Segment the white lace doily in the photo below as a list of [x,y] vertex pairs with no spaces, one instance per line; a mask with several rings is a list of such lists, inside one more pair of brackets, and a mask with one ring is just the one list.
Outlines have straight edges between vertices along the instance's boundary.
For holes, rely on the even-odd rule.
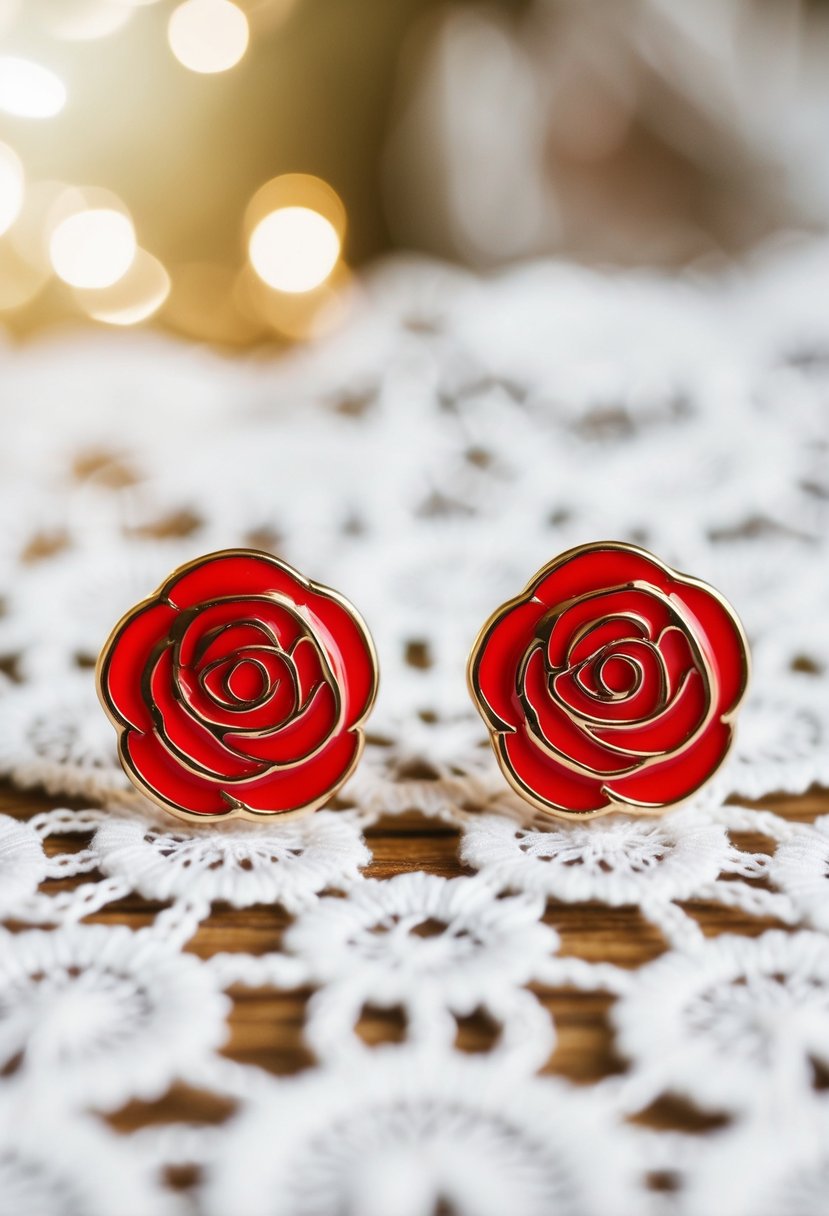
[[[0,815],[0,1213],[4,1216],[134,1216],[143,1212],[289,1216],[616,1216],[825,1215],[829,1157],[829,815],[807,825],[744,805],[769,793],[829,784],[829,323],[823,304],[829,246],[791,244],[740,270],[674,279],[537,264],[485,281],[429,263],[392,263],[363,285],[340,335],[286,359],[233,361],[153,337],[52,339],[1,351],[5,428],[0,457],[0,774],[20,786],[46,788],[56,806],[24,821]],[[465,686],[465,659],[481,621],[557,551],[601,537],[634,541],[720,588],[736,606],[750,634],[755,671],[731,759],[693,803],[658,820],[611,817],[587,824],[557,824],[525,815],[501,778]],[[245,544],[268,548],[353,599],[375,634],[382,685],[363,762],[335,806],[301,822],[183,827],[136,797],[117,766],[114,733],[97,704],[92,666],[113,621],[181,562],[212,549]],[[228,1053],[228,1022],[238,988],[310,992],[303,1033],[315,1063],[294,1079],[278,1079]],[[547,1075],[557,1029],[540,996],[566,987],[606,993],[620,1071],[586,1087]],[[585,903],[639,908],[663,941],[662,954],[637,970],[579,958],[562,949],[556,909]],[[458,831],[458,878],[411,872],[381,881],[364,876],[372,855],[364,833],[380,816],[415,810]],[[106,1121],[132,1100],[154,1103],[178,1083],[225,1099],[234,1113],[216,1124],[162,1123],[117,1136]],[[208,929],[214,904],[230,915],[265,905],[290,920],[278,950],[212,953]],[[635,1117],[668,1095],[720,1120],[707,1134],[654,1132]],[[356,1031],[364,1006],[403,1011],[405,1042],[369,1049]],[[691,909],[699,901],[741,911],[758,932],[708,937]],[[493,1049],[471,1057],[454,1048],[459,1021],[482,1009],[496,1027]],[[146,923],[136,930],[114,923],[118,901],[141,899]],[[745,833],[761,834],[764,852],[749,850]]]

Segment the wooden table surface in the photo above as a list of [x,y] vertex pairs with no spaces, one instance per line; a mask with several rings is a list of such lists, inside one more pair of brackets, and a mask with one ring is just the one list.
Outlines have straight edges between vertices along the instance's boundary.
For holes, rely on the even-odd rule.
[[[226,1055],[284,1076],[314,1064],[302,1040],[303,1010],[311,991],[235,990]],[[664,948],[659,932],[643,918],[636,907],[613,908],[593,903],[571,905],[550,901],[544,918],[562,937],[562,953],[632,968],[656,957]],[[613,998],[605,994],[541,988],[535,992],[556,1022],[557,1045],[544,1070],[584,1084],[624,1070],[614,1052],[607,1016]],[[448,878],[469,872],[458,861],[458,832],[414,813],[383,819],[366,833],[374,857],[366,875],[380,879],[418,869]],[[290,917],[278,907],[267,905],[238,910],[218,904],[187,947],[202,957],[224,950],[243,950],[254,954],[277,949]],[[231,1108],[224,1100],[178,1086],[158,1103],[133,1103],[110,1119],[121,1131],[169,1120],[222,1120]],[[708,936],[727,931],[755,935],[778,924],[710,903],[692,902],[683,905]],[[653,1127],[701,1131],[719,1124],[718,1117],[698,1112],[679,1100],[662,1100],[640,1116],[639,1121]],[[800,797],[772,796],[755,805],[786,817],[808,821],[829,810],[829,791],[815,791]],[[89,922],[125,924],[134,929],[147,924],[159,909],[135,896],[112,904],[88,918]],[[61,800],[0,785],[0,811],[22,819],[56,805],[73,805],[72,800]],[[358,1030],[368,1043],[401,1041],[405,1033],[403,1018],[392,1012],[366,1008]],[[459,1026],[458,1047],[470,1051],[486,1050],[495,1034],[484,1015],[473,1015]],[[50,837],[46,846],[49,853],[71,851],[88,845],[88,836]],[[769,851],[770,841],[758,833],[742,833],[734,839],[743,850]],[[43,889],[56,892],[95,876],[49,881]]]

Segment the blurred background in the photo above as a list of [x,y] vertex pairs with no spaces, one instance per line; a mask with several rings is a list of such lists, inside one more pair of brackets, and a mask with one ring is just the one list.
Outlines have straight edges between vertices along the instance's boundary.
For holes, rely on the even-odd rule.
[[787,230],[822,231],[829,217],[829,5],[795,0],[531,0],[525,3],[450,3],[433,0],[0,0],[0,326],[19,341],[57,326],[156,326],[216,344],[240,347],[307,340],[342,323],[357,290],[353,272],[377,256],[400,249],[438,256],[481,270],[537,255],[563,255],[603,265],[677,266],[730,257]]

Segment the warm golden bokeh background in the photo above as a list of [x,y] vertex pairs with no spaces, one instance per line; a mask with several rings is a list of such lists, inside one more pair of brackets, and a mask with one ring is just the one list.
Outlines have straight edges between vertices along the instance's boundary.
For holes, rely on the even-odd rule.
[[[52,118],[1,115],[0,138],[18,154],[34,191],[29,212],[36,210],[38,183],[48,181],[113,190],[131,212],[139,245],[160,260],[172,278],[172,293],[161,314],[186,330],[234,340],[254,339],[259,329],[243,298],[238,309],[228,297],[245,260],[244,217],[248,201],[269,178],[288,171],[317,175],[337,190],[348,208],[347,258],[357,264],[389,244],[379,199],[377,162],[392,96],[396,55],[411,20],[423,7],[415,0],[363,3],[353,0],[266,0],[242,6],[249,26],[249,43],[241,60],[227,70],[203,75],[182,65],[170,48],[176,4],[135,4],[106,0],[28,0],[0,8],[0,48],[52,70],[66,86],[66,106]],[[28,305],[5,313],[17,332],[76,311],[77,303],[67,287],[48,281]],[[8,281],[18,269],[22,296],[37,280],[0,253],[0,270]],[[207,25],[223,17],[218,5],[204,4]],[[218,54],[228,46],[222,30]],[[0,62],[0,98],[4,69]]]
[[206,340],[236,344],[305,337],[336,322],[348,309],[350,270],[395,247],[411,248],[485,268],[541,253],[620,263],[673,264],[739,251],[783,228],[824,228],[829,214],[829,27],[825,6],[786,0],[770,5],[748,0],[597,0],[486,4],[409,0],[0,0],[0,231],[0,318],[12,334],[23,335],[65,322],[154,323]]

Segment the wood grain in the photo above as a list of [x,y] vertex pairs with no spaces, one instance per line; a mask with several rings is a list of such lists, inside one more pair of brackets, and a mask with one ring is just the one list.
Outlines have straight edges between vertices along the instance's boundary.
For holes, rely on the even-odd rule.
[[[315,1063],[302,1038],[303,1013],[311,991],[283,992],[234,989],[227,1055],[279,1075],[291,1075]],[[535,988],[538,997],[555,1021],[558,1042],[545,1071],[585,1084],[624,1070],[623,1062],[615,1055],[608,1019],[612,998],[604,994]],[[657,957],[665,948],[659,933],[634,907],[612,908],[597,904],[567,905],[551,900],[544,918],[562,937],[562,953],[632,968]],[[418,869],[449,878],[466,872],[458,861],[458,833],[451,828],[413,813],[382,820],[366,834],[374,856],[366,874],[379,879]],[[290,916],[275,906],[259,906],[238,910],[219,904],[187,948],[204,957],[221,950],[241,950],[256,954],[278,948]],[[115,1127],[126,1130],[155,1122],[183,1119],[212,1122],[227,1118],[233,1104],[177,1085],[162,1101],[153,1104],[133,1103],[111,1119]],[[776,924],[712,904],[693,902],[683,905],[708,936],[727,931],[754,935]],[[638,1119],[650,1126],[702,1131],[722,1121],[716,1112],[700,1112],[668,1094]],[[772,796],[755,805],[784,817],[808,821],[829,810],[829,791],[815,790],[800,797]],[[405,1038],[405,1023],[400,1011],[365,1008],[358,1029],[366,1043],[398,1042]],[[131,896],[89,917],[89,922],[126,924],[134,929],[149,923],[161,907]],[[0,785],[0,811],[23,819],[57,804],[53,798]],[[497,1032],[480,1011],[459,1025],[457,1047],[470,1052],[488,1050]],[[50,837],[46,847],[50,854],[84,847],[88,836]],[[737,839],[741,848],[756,852],[769,849],[769,841],[759,833],[741,833]],[[57,892],[89,877],[48,882],[46,889]]]

